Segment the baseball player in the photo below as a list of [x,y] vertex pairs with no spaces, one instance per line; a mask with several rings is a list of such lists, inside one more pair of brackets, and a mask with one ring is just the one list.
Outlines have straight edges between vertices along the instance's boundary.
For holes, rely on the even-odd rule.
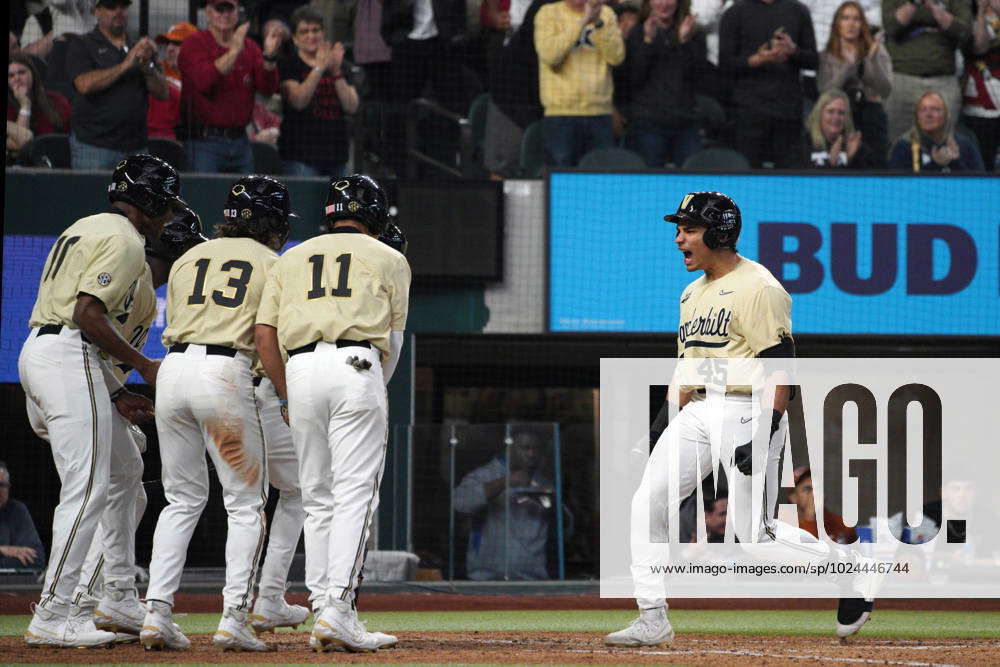
[[[93,610],[96,628],[116,633],[116,643],[137,642],[147,609],[139,602],[135,584],[135,532],[146,506],[146,496],[142,483],[143,466],[142,455],[147,447],[143,431],[114,411],[113,415],[110,480],[106,507],[90,548],[74,598],[75,605]],[[179,202],[172,207],[172,218],[164,227],[158,240],[146,244],[146,269],[139,281],[130,311],[115,319],[120,331],[135,349],[142,350],[157,312],[156,289],[166,283],[171,263],[192,246],[205,240],[199,216],[188,206]],[[123,362],[112,363],[111,371],[123,386],[132,368]]]
[[266,450],[269,484],[281,492],[269,528],[267,553],[262,564],[257,598],[250,618],[252,627],[258,632],[268,631],[280,627],[296,627],[307,619],[310,612],[305,606],[288,604],[284,597],[287,586],[287,576],[305,520],[305,512],[302,506],[298,462],[289,425],[284,421],[280,401],[272,383],[258,362],[253,379],[255,399],[261,423]]
[[[734,525],[741,544],[770,542],[783,561],[798,564],[820,563],[834,555],[830,547],[798,528],[775,520],[780,458],[786,426],[784,413],[789,397],[789,386],[772,386],[768,405],[755,405],[748,391],[736,385],[716,400],[682,386],[677,399],[682,411],[664,427],[667,410],[666,403],[654,423],[655,446],[647,462],[640,486],[633,498],[631,524],[634,535],[642,525],[665,535],[667,518],[676,521],[679,500],[690,495],[711,470],[711,439],[724,432],[722,456],[730,462],[730,501],[736,500],[742,508],[750,508],[752,472],[764,470],[765,503],[757,526],[739,521]],[[766,268],[737,254],[736,243],[742,226],[739,208],[728,196],[714,192],[697,192],[686,195],[676,213],[664,218],[677,226],[675,240],[687,271],[704,271],[703,275],[685,288],[681,295],[678,356],[686,358],[791,358],[795,351],[791,331],[791,297]],[[672,642],[675,635],[667,618],[663,578],[651,569],[664,554],[659,544],[646,544],[632,536],[632,570],[640,616],[624,629],[605,636],[605,643],[614,646],[653,646]],[[844,600],[838,615],[838,635],[844,637],[856,632],[867,619],[871,603],[856,599],[846,615]],[[668,460],[678,460],[678,501],[668,501]],[[750,446],[758,429],[769,444],[765,459],[755,460]],[[731,442],[747,443],[734,447]]]
[[217,227],[215,239],[195,246],[175,261],[169,275],[167,293],[167,325],[162,339],[169,352],[164,360],[157,392],[156,420],[162,461],[161,476],[168,505],[161,513],[156,525],[147,594],[148,609],[139,639],[147,649],[187,649],[191,644],[172,621],[173,596],[179,585],[188,545],[209,494],[206,447],[221,484],[228,517],[224,611],[212,643],[224,650],[267,651],[267,645],[257,639],[248,619],[257,569],[265,537],[264,507],[268,488],[265,453],[252,382],[254,322],[267,274],[289,233],[290,198],[286,187],[271,177],[252,175],[239,179],[229,190],[224,214],[227,221]]
[[[306,241],[285,253],[273,266],[257,317],[256,340],[259,355],[281,401],[286,401],[299,467],[303,503],[307,516],[305,526],[307,580],[316,617],[310,642],[318,650],[373,651],[396,643],[395,637],[367,632],[357,617],[355,604],[371,523],[375,516],[387,444],[387,404],[385,388],[401,353],[411,273],[405,256],[377,240],[388,218],[387,199],[380,185],[367,176],[354,175],[331,180],[325,209],[330,232]],[[288,353],[287,376],[282,360],[281,349]]]
[[[267,552],[262,565],[257,599],[251,617],[251,624],[258,633],[280,627],[296,627],[308,618],[310,611],[301,605],[289,605],[284,598],[288,573],[305,519],[298,478],[298,462],[289,427],[283,419],[280,399],[259,363],[254,372],[255,396],[263,430],[268,462],[268,474],[270,485],[278,489],[280,494],[270,526]],[[388,222],[378,239],[405,256],[408,243],[405,234],[396,224]],[[310,579],[307,583],[313,604],[325,597],[325,586]],[[391,636],[377,633],[371,633],[383,638],[383,646],[393,643],[388,640]]]
[[50,442],[61,484],[60,501],[54,513],[52,549],[41,598],[24,638],[29,645],[70,646],[96,646],[111,643],[116,635],[95,629],[90,613],[70,603],[107,498],[112,444],[112,414],[115,409],[131,422],[147,419],[153,414],[150,400],[125,391],[100,360],[101,351],[135,368],[149,384],[155,385],[159,362],[146,358],[121,335],[114,320],[129,311],[145,266],[144,243],[158,237],[181,190],[178,174],[168,163],[148,155],[136,155],[123,160],[115,169],[109,189],[110,211],[79,219],[59,237],[46,259],[30,321],[31,330],[21,350],[18,368],[30,412],[41,416],[32,423]]

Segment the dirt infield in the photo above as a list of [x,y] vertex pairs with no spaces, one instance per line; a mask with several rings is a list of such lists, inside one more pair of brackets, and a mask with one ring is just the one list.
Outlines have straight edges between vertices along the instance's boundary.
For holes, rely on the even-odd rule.
[[[359,601],[359,609],[366,612],[379,611],[464,611],[487,610],[631,610],[635,608],[633,599],[603,599],[595,595],[478,595],[431,593],[362,594]],[[761,610],[790,609],[811,610],[836,608],[836,601],[828,599],[696,599],[672,598],[670,602],[671,609],[696,609]],[[1000,611],[1000,599],[879,599],[879,609],[894,609],[940,611]],[[175,597],[175,611],[181,613],[222,613],[221,594],[181,594]],[[0,614],[29,614],[31,602],[37,602],[37,595],[0,593]],[[303,593],[289,593],[287,598],[291,603],[307,605],[307,595]]]
[[110,649],[74,650],[27,648],[18,637],[0,637],[0,653],[6,661],[28,663],[221,663],[225,662],[258,663],[499,663],[522,664],[639,664],[776,665],[876,663],[887,665],[956,665],[995,664],[1000,640],[938,640],[858,639],[845,645],[829,638],[785,637],[753,637],[729,635],[686,635],[678,638],[671,646],[640,649],[610,649],[604,646],[600,635],[587,633],[540,633],[474,632],[466,633],[399,633],[400,646],[373,654],[313,653],[307,648],[307,634],[265,633],[260,637],[270,645],[272,652],[236,655],[213,648],[209,635],[192,635],[192,650],[152,652],[133,644]]

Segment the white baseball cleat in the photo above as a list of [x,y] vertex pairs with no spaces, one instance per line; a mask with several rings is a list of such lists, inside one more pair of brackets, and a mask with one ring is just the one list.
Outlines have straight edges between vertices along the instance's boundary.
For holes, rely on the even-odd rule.
[[651,609],[640,609],[640,615],[629,626],[619,631],[605,635],[604,644],[611,646],[638,647],[643,646],[657,646],[671,643],[675,636],[666,614],[666,609],[662,607]]
[[115,633],[99,630],[95,626],[92,613],[89,609],[71,606],[67,617],[63,639],[63,647],[86,648],[109,647],[115,643]]
[[187,650],[190,646],[190,641],[180,630],[179,626],[172,621],[172,612],[170,606],[162,602],[149,602],[148,609],[140,634],[140,641],[146,650],[161,650],[165,648],[172,650]]
[[[310,645],[316,650],[323,651],[336,650],[340,647],[351,652],[373,652],[380,648],[380,641],[373,633],[369,633],[358,618],[357,613],[350,603],[340,600],[336,600],[323,610],[314,625]],[[315,649],[317,643],[320,648]]]
[[33,616],[23,639],[29,646],[38,647],[49,646],[62,647],[65,630],[67,610],[63,607],[53,606],[48,608],[40,605],[34,605]]
[[395,636],[380,632],[370,632],[376,639],[378,645],[378,649],[395,647],[398,643],[398,638]]
[[[392,635],[380,632],[370,632],[376,639],[377,645],[377,649],[388,648],[394,648],[398,643],[398,638]],[[328,651],[334,651],[345,652],[346,648],[342,645],[338,644],[324,647],[323,643],[312,633],[309,638],[309,644],[310,648],[317,652]],[[313,612],[317,620],[322,614],[322,607],[316,607]],[[358,621],[363,625],[364,621]]]
[[134,590],[130,591],[109,590],[106,597],[102,599],[94,612],[94,621],[97,628],[112,632],[138,635],[142,629],[147,610],[139,601]]
[[288,627],[295,628],[308,619],[310,612],[306,607],[299,605],[289,605],[281,595],[273,597],[258,597],[250,617],[251,624],[255,631],[260,632],[269,631],[279,627]]
[[245,611],[227,608],[224,612],[213,638],[213,644],[224,651],[247,651],[262,652],[268,650],[268,646],[256,637],[253,627],[250,625],[249,616]]

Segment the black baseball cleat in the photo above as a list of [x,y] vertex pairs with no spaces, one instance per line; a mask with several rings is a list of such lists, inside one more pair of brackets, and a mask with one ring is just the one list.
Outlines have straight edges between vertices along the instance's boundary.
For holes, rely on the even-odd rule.
[[839,638],[844,639],[854,634],[869,620],[873,607],[873,601],[862,598],[840,598],[837,615],[837,627],[836,631]]

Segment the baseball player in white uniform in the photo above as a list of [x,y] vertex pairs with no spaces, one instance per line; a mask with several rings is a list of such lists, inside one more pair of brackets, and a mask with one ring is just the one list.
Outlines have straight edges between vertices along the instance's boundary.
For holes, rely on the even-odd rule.
[[[142,430],[113,411],[110,481],[106,507],[83,568],[80,582],[74,596],[74,604],[93,611],[96,628],[116,633],[117,644],[138,641],[146,609],[139,601],[135,583],[135,533],[146,506],[146,496],[142,481],[143,467],[142,455],[146,449],[146,438]],[[157,312],[156,289],[166,283],[172,262],[195,244],[208,240],[203,236],[200,218],[189,206],[179,202],[172,207],[172,218],[164,227],[158,240],[146,244],[147,267],[138,284],[130,311],[115,319],[120,331],[136,350],[142,350]],[[124,385],[132,368],[125,363],[106,360],[118,382]]]
[[31,331],[21,350],[18,369],[29,407],[37,415],[32,424],[49,440],[62,487],[53,522],[53,537],[43,593],[24,638],[29,645],[68,646],[98,646],[114,642],[114,633],[97,630],[89,611],[71,604],[74,590],[79,582],[82,567],[106,503],[109,483],[114,409],[133,422],[151,417],[151,401],[124,390],[100,359],[101,351],[137,369],[149,384],[155,385],[159,362],[146,358],[122,337],[114,320],[130,310],[138,283],[146,268],[144,249],[145,240],[157,238],[179,195],[180,182],[176,171],[161,159],[141,154],[122,161],[115,170],[108,191],[113,211],[82,218],[69,227],[57,240],[46,261],[30,321]]
[[223,590],[224,610],[212,642],[224,650],[265,651],[268,646],[257,638],[248,620],[255,578],[266,534],[264,510],[268,486],[264,445],[252,384],[254,322],[267,275],[289,233],[290,202],[287,188],[271,177],[252,175],[240,179],[230,188],[225,209],[226,222],[218,226],[216,239],[195,246],[175,261],[168,278],[167,321],[162,341],[169,352],[163,362],[157,394],[156,420],[161,452],[163,485],[168,504],[160,515],[156,526],[147,595],[148,610],[139,639],[147,649],[187,649],[191,644],[172,621],[172,604],[183,569],[188,546],[209,494],[205,448],[210,455],[221,484],[229,520],[226,544],[226,582]]
[[[691,494],[712,469],[711,440],[721,441],[730,485],[728,497],[746,511],[751,507],[752,474],[764,474],[765,501],[755,525],[750,521],[737,521],[734,525],[740,544],[772,543],[770,558],[796,564],[816,564],[836,556],[832,549],[802,530],[774,519],[779,477],[779,466],[786,428],[784,413],[789,397],[789,387],[780,384],[771,388],[769,405],[755,405],[748,387],[732,386],[720,397],[681,386],[677,400],[681,410],[663,431],[667,412],[666,403],[653,425],[656,444],[648,460],[640,486],[632,500],[632,571],[640,616],[624,629],[605,636],[605,644],[616,646],[653,646],[672,642],[675,635],[667,618],[664,579],[650,566],[662,563],[666,545],[644,541],[640,527],[649,526],[650,534],[667,535],[667,522],[677,521],[679,502]],[[766,268],[737,254],[736,244],[741,228],[740,210],[728,196],[715,192],[697,192],[686,195],[676,213],[664,219],[677,225],[675,240],[687,271],[704,271],[681,295],[678,358],[794,358],[794,344],[791,334],[791,297]],[[871,602],[854,598],[852,613],[844,614],[844,601],[838,616],[838,635],[843,637],[855,632],[867,620]],[[678,495],[668,501],[671,478],[668,461],[678,460]],[[752,441],[767,442],[766,456],[755,459],[750,446]]]
[[[306,607],[288,604],[284,598],[288,573],[305,519],[298,477],[298,461],[289,427],[283,417],[280,399],[262,367],[258,363],[254,378],[255,392],[267,453],[269,483],[281,493],[270,525],[267,551],[262,567],[257,599],[250,618],[254,629],[259,632],[272,630],[278,627],[296,627],[307,619],[310,612]],[[405,255],[408,243],[405,234],[395,223],[388,223],[378,239]],[[311,604],[321,607],[326,587],[309,578]],[[382,633],[372,633],[386,638]],[[392,642],[385,640],[383,646]]]
[[[366,175],[332,179],[325,209],[331,232],[311,239],[288,251],[273,265],[257,317],[256,339],[259,356],[280,398],[287,403],[292,435],[299,461],[299,478],[307,517],[305,525],[307,579],[316,616],[310,644],[320,650],[373,651],[396,643],[395,637],[368,632],[359,621],[355,605],[371,524],[376,514],[387,443],[387,402],[385,388],[401,352],[411,273],[405,256],[377,240],[388,219],[388,203],[381,187]],[[287,375],[282,360],[282,349],[288,354]]]
[[253,380],[255,397],[265,443],[269,484],[279,490],[279,497],[269,528],[267,552],[262,565],[257,598],[250,616],[252,626],[258,632],[268,631],[280,627],[296,627],[307,619],[310,612],[305,606],[288,604],[284,597],[287,586],[287,577],[302,530],[305,518],[299,482],[299,466],[290,429],[282,416],[281,403],[272,383],[258,363]]

